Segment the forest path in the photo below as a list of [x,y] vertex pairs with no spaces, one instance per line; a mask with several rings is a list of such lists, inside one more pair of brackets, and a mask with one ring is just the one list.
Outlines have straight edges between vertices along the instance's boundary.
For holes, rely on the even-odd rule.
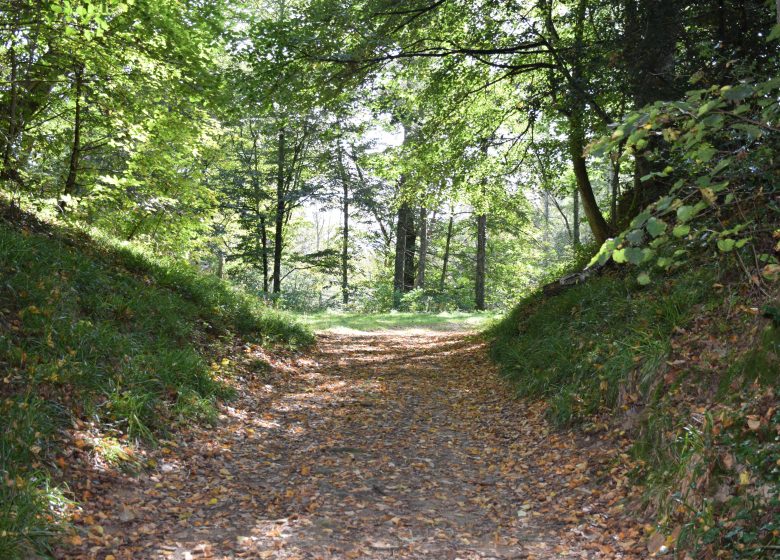
[[642,528],[624,518],[621,504],[629,486],[620,466],[620,453],[606,433],[581,434],[551,431],[543,417],[543,407],[514,399],[486,356],[484,344],[466,333],[410,331],[323,333],[313,354],[259,368],[260,348],[247,346],[242,353],[256,364],[237,400],[227,404],[216,428],[192,428],[157,452],[155,471],[134,475],[113,471],[83,473],[71,483],[77,497],[88,492],[74,535],[57,557],[114,559],[131,558],[274,558],[278,559],[405,558],[460,559],[493,558],[646,558]]

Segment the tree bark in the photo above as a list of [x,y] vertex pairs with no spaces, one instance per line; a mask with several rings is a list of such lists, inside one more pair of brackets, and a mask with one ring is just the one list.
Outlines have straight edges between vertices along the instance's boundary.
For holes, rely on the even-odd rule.
[[217,278],[222,279],[224,278],[224,272],[225,254],[221,249],[217,249],[216,254],[217,259],[217,263],[216,274]]
[[444,250],[442,269],[439,285],[439,289],[443,292],[445,285],[448,263],[450,252],[450,247],[453,229],[453,222],[454,218],[451,212],[449,220],[445,243],[445,252]]
[[339,148],[338,163],[343,192],[342,205],[343,221],[342,244],[341,266],[342,270],[342,299],[344,306],[349,303],[348,265],[349,253],[348,255],[349,239],[349,185],[343,165],[343,156],[341,148]]
[[68,174],[65,182],[64,191],[64,195],[72,195],[76,193],[79,168],[81,147],[81,132],[82,124],[81,101],[84,69],[83,65],[79,64],[76,69],[74,74],[75,86],[74,97],[75,95],[75,105],[74,124],[73,139],[70,158]]
[[416,245],[417,239],[417,232],[414,218],[414,214],[410,207],[406,213],[407,223],[405,229],[406,234],[405,251],[404,278],[404,292],[413,291],[416,277],[415,256],[417,249]]
[[[678,37],[682,29],[681,22],[682,2],[678,0],[625,0],[625,32],[624,43],[632,96],[635,106],[639,108],[660,100],[676,99],[680,94],[675,81],[675,59]],[[654,159],[650,157],[661,145],[655,137],[649,137],[646,150],[636,154],[633,185],[634,195],[631,205],[621,213],[627,218],[634,216],[669,187],[658,176],[643,182],[641,178],[661,170],[665,165],[662,156]]]
[[619,195],[620,183],[620,169],[619,154],[615,153],[610,159],[611,169],[611,205],[610,203],[611,218],[610,223],[613,228],[617,228],[618,224],[618,219],[617,200]]
[[0,170],[0,178],[7,179],[15,177],[16,171],[12,163],[12,156],[13,146],[17,136],[17,117],[19,96],[18,89],[18,67],[16,54],[15,50],[16,42],[12,41],[9,48],[10,56],[10,97],[8,109],[8,122],[7,135],[5,135],[2,159],[3,163],[2,170]]
[[274,245],[273,268],[273,293],[278,294],[281,289],[281,265],[283,242],[283,236],[284,216],[286,208],[285,199],[285,131],[283,127],[279,132],[278,139],[277,172],[276,205]]
[[269,292],[268,239],[267,231],[266,212],[263,203],[264,199],[267,195],[264,194],[260,186],[259,152],[258,148],[259,138],[259,134],[254,130],[250,124],[249,129],[252,140],[252,146],[249,162],[254,201],[253,199],[254,208],[253,209],[258,220],[258,231],[260,247],[260,251],[264,298]]
[[487,226],[486,214],[482,213],[477,218],[477,242],[476,265],[475,290],[475,297],[476,309],[480,311],[485,310],[485,272],[486,250],[486,224]]
[[569,154],[571,159],[579,193],[581,197],[582,206],[596,242],[601,246],[611,235],[611,229],[604,218],[600,210],[591,185],[584,155],[585,143],[584,125],[580,119],[581,115],[572,115],[569,120],[570,124],[569,139]]
[[423,289],[425,285],[426,262],[428,245],[427,226],[427,212],[426,208],[422,207],[420,209],[420,230],[419,253],[417,273],[416,277],[415,288]]
[[575,189],[573,196],[573,244],[576,249],[581,243],[580,232],[579,191]]
[[398,208],[397,215],[396,240],[394,268],[393,297],[393,308],[396,309],[400,308],[401,298],[404,291],[404,286],[406,255],[406,242],[407,238],[406,231],[408,220],[409,206],[405,203]]
[[631,91],[637,108],[656,101],[675,99],[679,93],[675,79],[675,57],[678,37],[682,29],[682,8],[684,3],[679,0],[625,0],[624,12],[625,16],[624,28],[625,34],[623,41],[629,74]]
[[[586,132],[585,114],[586,114],[587,93],[582,86],[582,57],[584,46],[584,29],[588,0],[579,0],[575,13],[573,54],[570,61],[571,69],[568,81],[570,85],[566,107],[561,111],[568,120],[569,128],[568,149],[584,212],[597,243],[601,244],[610,237],[611,231],[599,208],[592,188],[584,155]],[[546,28],[555,41],[560,40],[554,26],[552,16],[552,1],[546,4]],[[562,62],[561,69],[567,73],[566,65]],[[602,115],[603,119],[608,115]]]
[[261,243],[262,252],[261,256],[263,276],[263,292],[267,295],[269,291],[269,284],[268,241],[266,219],[264,215],[260,215]]

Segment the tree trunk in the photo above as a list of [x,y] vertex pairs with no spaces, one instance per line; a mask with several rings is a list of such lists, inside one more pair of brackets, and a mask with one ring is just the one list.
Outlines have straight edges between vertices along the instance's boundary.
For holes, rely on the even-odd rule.
[[[590,181],[584,153],[586,142],[586,125],[585,120],[586,100],[582,91],[570,91],[571,99],[568,112],[569,132],[568,147],[573,169],[585,214],[596,241],[601,246],[611,235],[611,230],[598,206]],[[586,15],[587,0],[580,0],[576,10],[575,37],[572,76],[575,84],[579,83],[582,78],[581,60],[584,48],[583,41],[584,27]]]
[[349,186],[343,166],[342,155],[341,149],[339,149],[339,168],[342,182],[343,194],[342,206],[343,218],[342,249],[342,299],[344,306],[349,303],[348,265],[349,229]]
[[576,249],[581,244],[580,233],[579,191],[575,189],[573,195],[573,244]]
[[611,167],[611,205],[610,203],[611,218],[610,222],[612,227],[616,229],[618,225],[618,221],[617,200],[619,195],[620,183],[620,169],[619,154],[615,153],[610,159]]
[[420,235],[418,266],[415,287],[416,288],[424,289],[425,285],[426,262],[428,245],[427,228],[427,212],[426,208],[422,207],[420,209]]
[[445,285],[446,276],[449,257],[450,251],[450,247],[453,229],[453,216],[451,212],[449,220],[445,243],[445,249],[443,257],[443,262],[441,275],[439,284],[439,289],[443,292]]
[[601,245],[611,236],[611,230],[599,208],[591,185],[584,155],[585,141],[584,125],[580,119],[581,115],[571,115],[570,119],[569,144],[569,154],[571,158],[578,189],[585,214],[597,244]]
[[476,309],[480,311],[485,310],[485,271],[486,249],[486,214],[482,213],[477,218],[477,243],[476,264],[475,295]]
[[679,0],[625,0],[624,44],[626,59],[628,66],[631,91],[637,107],[642,107],[654,101],[676,99],[680,93],[675,82],[675,59],[678,37],[682,29],[682,19],[681,14],[684,3]]
[[221,249],[217,249],[216,253],[217,261],[216,274],[217,278],[222,279],[224,278],[224,272],[225,254]]
[[414,221],[414,213],[409,208],[406,215],[407,223],[405,230],[406,235],[405,250],[404,279],[404,292],[408,292],[413,290],[416,276],[415,255],[417,251],[416,243],[417,239],[417,232]]
[[[626,0],[625,12],[625,33],[624,42],[631,92],[635,106],[639,108],[657,101],[677,99],[681,93],[675,81],[675,59],[678,37],[682,29],[681,22],[682,2],[678,0]],[[666,167],[662,157],[654,158],[648,157],[661,147],[660,141],[651,136],[644,151],[636,154],[633,186],[634,194],[632,204],[621,212],[626,218],[633,217],[668,188],[662,179],[655,177],[643,182],[643,178]]]
[[393,308],[396,309],[400,308],[401,299],[404,289],[404,284],[406,256],[406,239],[407,241],[406,229],[408,222],[407,214],[410,212],[408,206],[405,202],[399,208],[397,212],[396,242],[395,251],[393,293]]
[[268,242],[266,220],[265,215],[260,215],[261,240],[262,254],[261,254],[263,277],[263,293],[267,296],[269,289]]
[[7,179],[15,176],[12,160],[13,145],[17,135],[16,128],[18,104],[19,96],[18,91],[17,60],[15,50],[16,42],[12,41],[9,48],[10,56],[10,98],[8,110],[8,125],[7,134],[4,139],[4,144],[2,157],[3,165],[2,170],[0,170],[0,178]]
[[74,77],[75,83],[75,90],[74,94],[75,98],[74,131],[69,165],[69,169],[65,184],[64,191],[64,195],[71,195],[75,194],[77,187],[81,147],[81,126],[82,122],[81,107],[82,87],[84,70],[83,65],[79,64],[76,69]]
[[285,167],[285,132],[283,128],[279,131],[278,140],[277,180],[276,199],[275,229],[274,242],[273,275],[273,294],[279,294],[281,287],[281,265],[283,241],[283,236],[284,216],[286,208],[285,199],[285,179],[284,175]]

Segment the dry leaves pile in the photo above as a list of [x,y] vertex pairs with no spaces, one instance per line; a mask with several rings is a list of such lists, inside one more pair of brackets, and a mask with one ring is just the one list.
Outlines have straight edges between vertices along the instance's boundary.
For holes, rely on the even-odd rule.
[[258,367],[241,378],[238,399],[224,406],[216,428],[190,427],[152,453],[139,475],[111,468],[96,469],[88,444],[78,448],[69,464],[70,486],[81,505],[74,515],[75,530],[57,557],[117,560],[135,558],[271,558],[291,560],[297,558],[647,558],[649,537],[626,505],[631,497],[624,452],[628,442],[606,431],[588,434],[552,431],[543,418],[543,406],[514,400],[486,356],[483,345],[463,334],[408,331],[390,333],[322,335],[315,353],[305,358],[271,359],[255,346],[238,349],[244,364],[270,362],[271,368]]

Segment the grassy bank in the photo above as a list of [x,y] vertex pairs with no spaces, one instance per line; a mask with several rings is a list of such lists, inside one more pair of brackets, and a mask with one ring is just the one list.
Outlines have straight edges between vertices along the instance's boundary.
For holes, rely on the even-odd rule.
[[552,297],[537,294],[521,302],[509,315],[488,330],[493,356],[521,396],[546,399],[551,420],[558,424],[612,425],[614,429],[631,433],[634,439],[634,479],[645,488],[644,507],[657,517],[663,545],[688,550],[694,557],[765,558],[780,545],[780,419],[775,392],[780,374],[780,337],[776,323],[760,315],[759,306],[777,301],[767,297],[761,302],[731,273],[731,284],[721,268],[692,267],[685,273],[641,288],[632,276],[606,275]]
[[310,331],[284,315],[268,309],[255,299],[183,263],[160,261],[134,248],[69,232],[57,231],[32,220],[24,227],[0,223],[0,367],[4,373],[0,387],[0,477],[0,549],[9,559],[46,551],[68,497],[55,483],[57,470],[68,460],[62,450],[71,445],[64,427],[88,424],[105,436],[107,450],[122,455],[135,439],[149,440],[182,420],[213,421],[217,399],[229,397],[230,392],[211,366],[214,351],[239,335],[258,341],[300,346],[312,340]]

